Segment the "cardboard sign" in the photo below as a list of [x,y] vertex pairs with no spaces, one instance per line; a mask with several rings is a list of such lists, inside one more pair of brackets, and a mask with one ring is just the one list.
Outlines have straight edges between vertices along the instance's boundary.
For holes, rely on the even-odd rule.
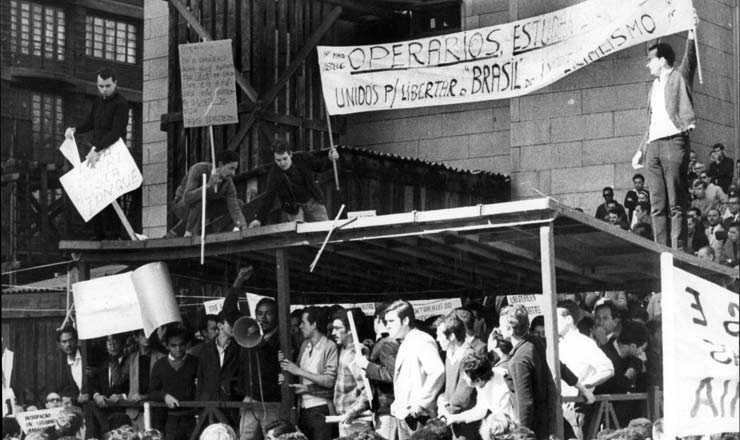
[[[120,138],[118,141],[106,149],[100,152],[100,157],[93,168],[89,167],[87,160],[64,175],[59,180],[68,196],[86,223],[87,222],[119,197],[138,188],[143,183],[143,177],[124,142]],[[74,140],[67,140],[65,149],[75,149]]]
[[321,46],[317,47],[323,94],[329,113],[333,115],[401,108],[412,108],[465,103],[508,98],[524,95],[542,88],[585,66],[622,49],[693,28],[693,11],[691,0],[624,0],[616,9],[612,0],[589,0],[554,12],[505,24],[415,40],[376,45],[339,47]]
[[221,298],[217,299],[205,301],[203,303],[205,310],[205,315],[216,315],[222,311],[224,302],[225,302],[225,298]]
[[544,299],[544,295],[507,295],[507,300],[510,305],[516,305],[523,304],[527,310],[528,315],[531,319],[539,315],[543,315],[542,306],[542,302]]
[[57,425],[56,421],[64,408],[59,407],[59,408],[46,409],[20,413],[16,414],[16,420],[25,434],[36,432],[42,432]]
[[161,262],[155,262],[143,266],[132,272],[98,278],[73,284],[73,291],[79,338],[85,340],[144,328],[147,337],[160,326],[173,322],[180,322],[181,318],[166,264]]
[[181,78],[181,85],[183,108],[183,120],[185,128],[213,125],[220,125],[238,123],[235,77],[231,39],[179,45],[179,51]]
[[664,438],[670,438],[726,432],[736,432],[738,428],[738,401],[740,397],[739,368],[739,355],[740,309],[737,292],[733,292],[672,266],[670,253],[661,257],[663,296],[662,334],[664,359]]
[[[432,316],[445,315],[449,313],[454,309],[462,306],[460,298],[452,298],[450,299],[428,300],[416,300],[410,301],[415,313],[416,318],[420,320],[424,320]],[[337,304],[346,309],[355,308],[360,308],[366,316],[374,316],[375,312],[375,303],[342,303],[344,304]],[[308,305],[292,304],[290,308],[291,312],[297,309],[308,307]],[[320,307],[330,307],[332,304],[325,304],[311,304]]]

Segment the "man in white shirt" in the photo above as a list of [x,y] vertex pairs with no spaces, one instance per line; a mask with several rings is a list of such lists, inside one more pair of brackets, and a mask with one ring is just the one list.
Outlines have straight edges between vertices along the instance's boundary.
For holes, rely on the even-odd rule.
[[82,356],[78,346],[78,337],[76,329],[71,326],[66,326],[57,332],[57,339],[60,348],[64,355],[64,363],[62,369],[62,382],[59,389],[64,395],[73,396],[77,396],[77,403],[82,403],[88,400],[87,390],[83,383],[83,368]]
[[696,69],[696,55],[693,31],[690,29],[683,59],[678,67],[674,67],[675,54],[671,46],[663,42],[652,45],[648,50],[648,62],[646,66],[655,78],[649,97],[649,120],[648,129],[637,152],[633,158],[633,167],[640,168],[643,162],[647,169],[647,184],[651,192],[651,196],[654,239],[658,244],[669,245],[675,249],[682,249],[685,244],[686,227],[685,214],[688,203],[687,191],[688,183],[687,179],[690,147],[689,132],[695,128],[696,120],[691,97],[693,76]]
[[394,301],[386,311],[385,318],[389,335],[394,338],[402,340],[396,359],[394,378],[394,391],[395,399],[391,406],[391,412],[396,424],[396,440],[408,440],[418,427],[436,415],[435,400],[444,383],[445,369],[437,350],[437,345],[431,336],[415,328],[415,315],[412,307],[407,301]]
[[[557,311],[557,321],[559,337],[559,348],[560,360],[577,376],[580,383],[591,389],[612,377],[614,373],[614,367],[609,359],[592,338],[582,334],[578,329],[575,320],[578,315],[578,307],[573,301],[563,301],[558,304]],[[573,429],[573,433],[579,439],[583,439],[583,429],[584,414],[580,405],[576,407],[573,402],[563,403],[563,416]],[[579,392],[576,388],[569,386],[563,381],[561,387],[561,394],[565,397],[577,396]]]

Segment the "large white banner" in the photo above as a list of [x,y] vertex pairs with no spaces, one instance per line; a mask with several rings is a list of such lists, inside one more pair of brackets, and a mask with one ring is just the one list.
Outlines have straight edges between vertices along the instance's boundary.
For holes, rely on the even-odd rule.
[[97,278],[72,284],[79,338],[83,340],[136,330],[143,328],[147,337],[160,326],[173,322],[182,322],[166,263],[156,262],[145,265],[132,272]]
[[359,112],[453,104],[509,98],[526,94],[546,86],[599,59],[627,47],[693,28],[693,8],[690,0],[590,0],[550,13],[501,25],[427,38],[384,44],[349,47],[318,46],[317,50],[324,98],[330,114],[346,114]]
[[[87,160],[64,175],[60,177],[60,181],[70,199],[84,220],[88,221],[122,195],[134,190],[142,184],[143,177],[128,149],[120,138],[116,143],[100,152],[100,157],[93,168],[89,167]],[[72,157],[76,152],[76,145],[73,140],[68,140],[63,144],[65,157]],[[73,152],[68,155],[65,151]]]
[[671,254],[661,256],[663,296],[663,316],[664,388],[664,438],[669,438],[725,432],[737,432],[739,424],[738,408],[740,395],[738,338],[740,313],[738,294],[672,266]]

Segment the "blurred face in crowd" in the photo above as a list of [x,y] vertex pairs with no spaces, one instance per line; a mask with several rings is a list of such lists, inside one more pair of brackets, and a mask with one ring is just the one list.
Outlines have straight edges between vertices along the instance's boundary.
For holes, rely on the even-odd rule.
[[700,184],[697,184],[693,185],[693,192],[694,196],[698,199],[702,199],[705,198],[705,192],[704,187]]
[[734,215],[740,212],[740,197],[730,197],[728,201],[728,208],[730,212]]
[[513,326],[509,319],[501,319],[500,322],[499,330],[503,339],[510,340],[513,335]]
[[716,147],[713,149],[713,153],[715,156],[715,158],[718,162],[725,158],[724,153],[724,152],[720,147]]
[[332,329],[331,333],[333,338],[338,345],[345,347],[349,345],[352,340],[351,334],[344,324],[342,320],[338,319],[332,320]]
[[712,261],[714,261],[715,257],[714,252],[709,246],[703,246],[697,253],[697,257],[703,260]]
[[149,347],[151,345],[149,340],[146,336],[143,330],[141,330],[136,333],[136,340],[138,344],[141,349],[145,349]]
[[619,214],[611,212],[607,215],[607,219],[610,224],[615,225],[619,225]]
[[595,327],[600,327],[604,329],[607,335],[613,333],[616,329],[618,324],[618,320],[613,317],[611,312],[611,308],[607,306],[601,306],[596,309],[594,318],[595,322]]
[[98,74],[97,79],[97,86],[100,94],[103,98],[107,98],[113,95],[116,89],[117,84],[118,83],[111,78],[103,79]]
[[649,202],[649,197],[647,193],[643,192],[639,192],[637,198],[639,203],[640,202]]
[[45,405],[46,409],[57,408],[62,406],[62,400],[60,395],[56,393],[51,393],[46,396],[46,401]]
[[604,199],[607,203],[613,200],[613,196],[614,196],[613,192],[611,189],[607,189],[602,192],[602,195]]
[[[557,308],[557,323],[558,333],[561,337],[566,334],[573,324],[573,319],[567,312],[566,308]],[[544,327],[543,330],[544,333]]]
[[228,179],[233,177],[236,173],[238,166],[238,162],[230,162],[225,164],[219,163],[220,166],[218,167],[217,171],[223,179]]
[[292,153],[287,152],[283,153],[273,153],[275,162],[280,169],[284,171],[288,170],[292,164]]
[[644,179],[637,177],[638,178],[634,178],[633,181],[634,189],[639,192],[640,191],[644,189]]
[[692,151],[691,151],[689,155],[689,160],[692,165],[696,163],[697,159],[697,156],[696,152]]
[[687,219],[687,230],[692,233],[696,231],[696,218],[693,216],[688,216]]
[[78,342],[73,333],[61,333],[59,342],[61,350],[68,356],[75,356],[77,351],[78,346]]
[[710,226],[716,226],[720,221],[720,215],[718,210],[714,209],[710,209],[707,213],[707,222],[708,222]]
[[656,49],[650,50],[648,54],[648,62],[646,65],[650,72],[654,76],[660,76],[661,69],[665,66],[667,66],[666,60],[663,58],[657,58],[657,47]]
[[269,303],[263,303],[255,310],[256,320],[262,329],[263,333],[268,333],[276,328],[277,324],[277,313],[276,306]]
[[700,179],[708,185],[711,183],[711,178],[706,172],[702,172],[699,176]]
[[208,341],[212,341],[218,336],[219,332],[219,326],[216,320],[208,320],[205,329],[203,333],[203,337]]
[[115,337],[109,335],[106,339],[106,346],[107,354],[111,357],[120,357],[123,347],[122,341]]
[[638,221],[645,218],[649,216],[649,212],[645,212],[641,206],[637,205],[635,208],[634,215],[637,217]]
[[217,325],[216,332],[214,338],[215,338],[222,334],[227,338],[229,338],[233,337],[233,328],[226,319],[224,322],[219,322]]
[[317,323],[310,323],[308,317],[308,313],[303,313],[302,316],[299,327],[301,333],[305,339],[309,339],[313,334],[317,327]]
[[184,336],[174,336],[167,339],[167,346],[169,353],[173,358],[178,360],[183,358],[186,353],[186,342]]
[[694,167],[694,171],[696,174],[700,174],[701,172],[705,171],[705,165],[701,163],[696,163]]
[[728,233],[728,240],[729,240],[733,243],[738,243],[738,242],[740,238],[740,231],[737,226],[733,226],[729,228]]
[[73,406],[73,400],[71,397],[67,396],[62,396],[62,406],[65,407],[69,407]]
[[444,333],[446,327],[443,322],[437,326],[436,333],[436,339],[439,344],[441,351],[447,351],[450,345],[450,341],[448,337]]

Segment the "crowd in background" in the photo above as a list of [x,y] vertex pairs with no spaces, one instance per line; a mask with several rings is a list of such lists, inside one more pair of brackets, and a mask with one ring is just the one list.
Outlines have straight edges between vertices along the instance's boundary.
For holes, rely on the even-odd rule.
[[[686,212],[687,234],[684,243],[684,251],[715,262],[737,268],[740,261],[740,196],[738,192],[740,171],[740,159],[733,166],[733,161],[724,154],[725,145],[718,143],[713,146],[709,166],[699,161],[696,152],[690,151],[688,168],[686,172],[689,186],[685,195],[688,207]],[[605,201],[597,208],[595,216],[604,221],[652,240],[650,189],[645,186],[645,177],[641,174],[635,174],[632,179],[633,188],[626,193],[622,205],[615,198],[614,190],[610,187],[603,188],[602,195]]]
[[[367,316],[358,308],[348,310],[340,306],[303,308],[291,312],[289,326],[292,354],[288,357],[280,349],[276,301],[266,297],[256,304],[254,318],[262,328],[258,344],[247,348],[236,342],[234,329],[242,315],[238,295],[252,269],[241,270],[220,314],[205,316],[195,332],[188,323],[167,325],[147,338],[143,331],[116,335],[88,344],[84,369],[75,328],[68,326],[58,331],[57,339],[64,356],[63,381],[40,402],[17,402],[14,413],[45,407],[64,406],[81,418],[79,407],[85,408],[87,438],[150,438],[160,431],[167,440],[187,439],[195,429],[198,409],[180,403],[192,401],[229,401],[249,403],[243,408],[222,408],[224,429],[234,435],[220,438],[259,439],[463,439],[553,438],[556,431],[556,390],[546,358],[543,316],[530,316],[523,305],[507,304],[506,296],[486,298],[485,303],[470,300],[448,314],[418,321],[408,301],[376,303],[374,316]],[[590,432],[609,439],[660,438],[661,424],[649,422],[644,401],[612,402],[622,430],[601,430],[595,412],[594,395],[642,392],[662,386],[660,293],[601,292],[558,296],[557,321],[562,397],[571,397],[562,406],[566,438],[583,438]],[[294,392],[298,418],[293,423],[280,411],[281,387],[286,380]],[[144,401],[165,402],[152,410],[152,425],[157,431],[146,432],[140,404]],[[66,437],[53,429],[26,438],[56,439]],[[3,423],[4,437],[16,437],[11,415]],[[328,423],[325,416],[337,416],[337,423]],[[353,335],[350,319],[357,325]]]

